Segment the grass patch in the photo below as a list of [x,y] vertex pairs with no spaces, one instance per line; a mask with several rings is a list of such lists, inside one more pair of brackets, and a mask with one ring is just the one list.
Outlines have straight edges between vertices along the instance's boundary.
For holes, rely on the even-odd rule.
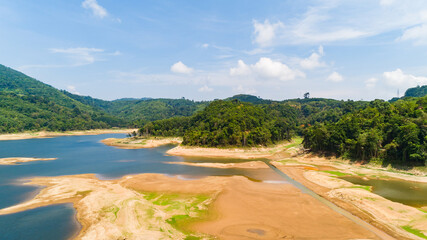
[[[208,217],[208,205],[210,202],[211,197],[209,195],[197,194],[199,195],[183,194],[168,193],[146,192],[142,192],[145,199],[162,208],[163,211],[171,213],[172,217],[166,220],[166,222],[176,229],[188,235],[186,239],[200,239],[202,238],[194,234],[188,230],[188,225],[192,223]],[[151,212],[147,212],[147,215],[151,216],[154,214]]]
[[101,211],[105,213],[112,213],[114,215],[114,219],[112,220],[116,220],[117,218],[118,210],[119,212],[120,208],[118,206],[114,205],[111,206],[102,208]]
[[340,172],[338,171],[321,171],[324,172],[340,177],[349,175],[351,174],[345,173]]
[[349,188],[359,188],[369,191],[371,191],[372,187],[370,186],[356,185]]
[[86,197],[90,192],[91,194],[92,190],[89,190],[85,191],[77,191],[75,195],[81,197]]
[[427,236],[423,234],[420,230],[412,228],[411,226],[407,225],[406,226],[402,226],[403,229],[408,232],[424,239],[427,239]]
[[288,149],[294,147],[295,147],[302,144],[303,140],[303,138],[301,137],[297,137],[293,138],[293,143],[289,144],[285,146],[284,145],[284,149]]
[[427,211],[421,208],[418,208],[418,210],[420,210],[422,212],[427,213]]

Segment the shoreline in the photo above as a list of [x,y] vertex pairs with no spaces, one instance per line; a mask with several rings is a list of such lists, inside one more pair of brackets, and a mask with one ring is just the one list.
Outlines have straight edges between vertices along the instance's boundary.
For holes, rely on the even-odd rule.
[[204,147],[186,146],[180,145],[165,152],[170,155],[178,156],[199,157],[231,158],[248,159],[266,158],[271,159],[290,157],[295,156],[298,151],[294,146],[295,142],[291,141],[287,141],[279,144],[268,147],[237,148],[222,148]]
[[153,138],[109,138],[101,140],[101,142],[108,146],[111,146],[116,147],[122,149],[132,149],[153,148],[158,147],[163,145],[174,144],[180,144],[182,141],[182,139],[177,137],[155,137],[157,138],[151,137]]
[[360,176],[357,174],[362,174],[367,177],[372,176],[390,178],[395,178],[406,181],[412,181],[422,183],[427,182],[424,176],[413,176],[402,173],[389,172],[376,169],[366,168],[342,162],[338,162],[324,158],[314,159],[308,155],[301,158],[296,158],[286,161],[273,161],[272,164],[293,179],[299,182],[322,197],[328,200],[338,206],[348,211],[354,215],[399,239],[421,239],[403,228],[408,226],[413,230],[421,232],[427,236],[427,214],[425,211],[426,207],[418,208],[396,202],[386,199],[379,195],[371,192],[369,188],[348,182],[339,178],[340,173],[347,173],[354,176]]
[[[275,184],[251,181],[242,176],[222,177],[208,176],[201,179],[184,180],[159,174],[150,174],[128,175],[116,180],[99,180],[92,174],[34,178],[25,185],[46,186],[31,200],[0,210],[0,214],[7,214],[58,203],[72,203],[77,212],[77,219],[83,227],[75,239],[95,239],[101,236],[110,236],[115,239],[122,237],[130,239],[157,239],[170,236],[174,239],[183,239],[189,236],[201,237],[205,239],[213,236],[226,239],[248,239],[307,238],[311,239],[326,238],[342,239],[359,238],[379,239],[378,237],[289,184]],[[177,216],[188,216],[183,219]],[[317,219],[323,219],[320,223]]]
[[94,129],[92,130],[78,130],[74,131],[56,132],[43,131],[33,132],[10,133],[6,134],[0,134],[0,141],[15,140],[31,139],[42,138],[51,138],[63,136],[87,135],[96,135],[114,133],[129,133],[136,130],[137,129]]

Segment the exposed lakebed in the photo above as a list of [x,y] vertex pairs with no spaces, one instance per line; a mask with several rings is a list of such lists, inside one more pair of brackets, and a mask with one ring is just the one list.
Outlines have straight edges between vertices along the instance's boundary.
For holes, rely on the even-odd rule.
[[[105,134],[92,136],[73,136],[44,139],[33,139],[9,141],[0,141],[0,158],[15,157],[55,158],[58,160],[48,161],[38,161],[7,166],[0,166],[0,208],[12,206],[31,198],[38,192],[39,188],[21,184],[23,180],[37,176],[50,176],[71,175],[87,173],[95,173],[101,179],[116,179],[128,174],[149,173],[159,173],[191,179],[206,176],[224,176],[241,175],[255,181],[284,181],[281,177],[268,168],[262,169],[245,169],[235,168],[225,169],[169,164],[163,162],[188,161],[184,158],[164,154],[172,145],[149,149],[119,149],[101,144],[100,140],[111,137],[125,137],[125,134]],[[0,216],[0,234],[3,239],[22,239],[23,235],[31,236],[35,239],[67,239],[78,231],[79,227],[74,218],[75,212],[70,204],[60,204],[26,211],[14,214]],[[214,159],[190,158],[189,162],[212,162],[227,163],[242,162],[237,159]],[[51,227],[54,222],[61,227]]]

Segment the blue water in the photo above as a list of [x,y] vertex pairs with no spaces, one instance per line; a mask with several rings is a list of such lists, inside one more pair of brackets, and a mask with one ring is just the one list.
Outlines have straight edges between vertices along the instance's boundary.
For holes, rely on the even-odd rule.
[[[88,173],[95,173],[100,179],[110,179],[119,178],[124,175],[142,173],[159,173],[173,175],[182,175],[189,178],[196,178],[210,175],[221,176],[241,175],[257,181],[268,180],[281,180],[280,176],[276,174],[270,169],[221,169],[168,164],[162,162],[183,161],[201,162],[207,160],[202,158],[185,158],[165,155],[165,152],[174,146],[166,146],[149,149],[119,149],[101,144],[100,140],[112,137],[125,137],[125,134],[105,134],[92,136],[72,136],[44,139],[34,139],[10,141],[0,141],[0,158],[15,157],[59,158],[53,161],[41,161],[25,163],[17,165],[0,166],[0,208],[11,206],[31,198],[40,190],[36,187],[21,185],[26,179],[38,176],[49,176],[70,175]],[[10,215],[0,216],[0,239],[67,239],[78,231],[79,227],[75,220],[73,208],[68,204],[62,204],[35,209]],[[208,159],[209,162],[237,162],[242,161],[235,159]]]

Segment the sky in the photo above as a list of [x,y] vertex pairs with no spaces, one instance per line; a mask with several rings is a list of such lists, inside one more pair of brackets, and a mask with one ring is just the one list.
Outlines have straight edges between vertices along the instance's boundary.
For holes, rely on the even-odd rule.
[[109,100],[128,97],[179,98],[198,100],[209,100],[228,97],[238,94],[250,94],[268,99],[280,100],[294,98],[302,98],[305,92],[309,92],[311,97],[360,100],[387,99],[403,95],[407,88],[427,84],[427,0],[347,0],[343,1],[327,0],[316,1],[272,0],[267,1],[227,0],[146,0],[142,1],[132,0],[0,0],[0,64],[13,68],[52,86],[78,94]]

